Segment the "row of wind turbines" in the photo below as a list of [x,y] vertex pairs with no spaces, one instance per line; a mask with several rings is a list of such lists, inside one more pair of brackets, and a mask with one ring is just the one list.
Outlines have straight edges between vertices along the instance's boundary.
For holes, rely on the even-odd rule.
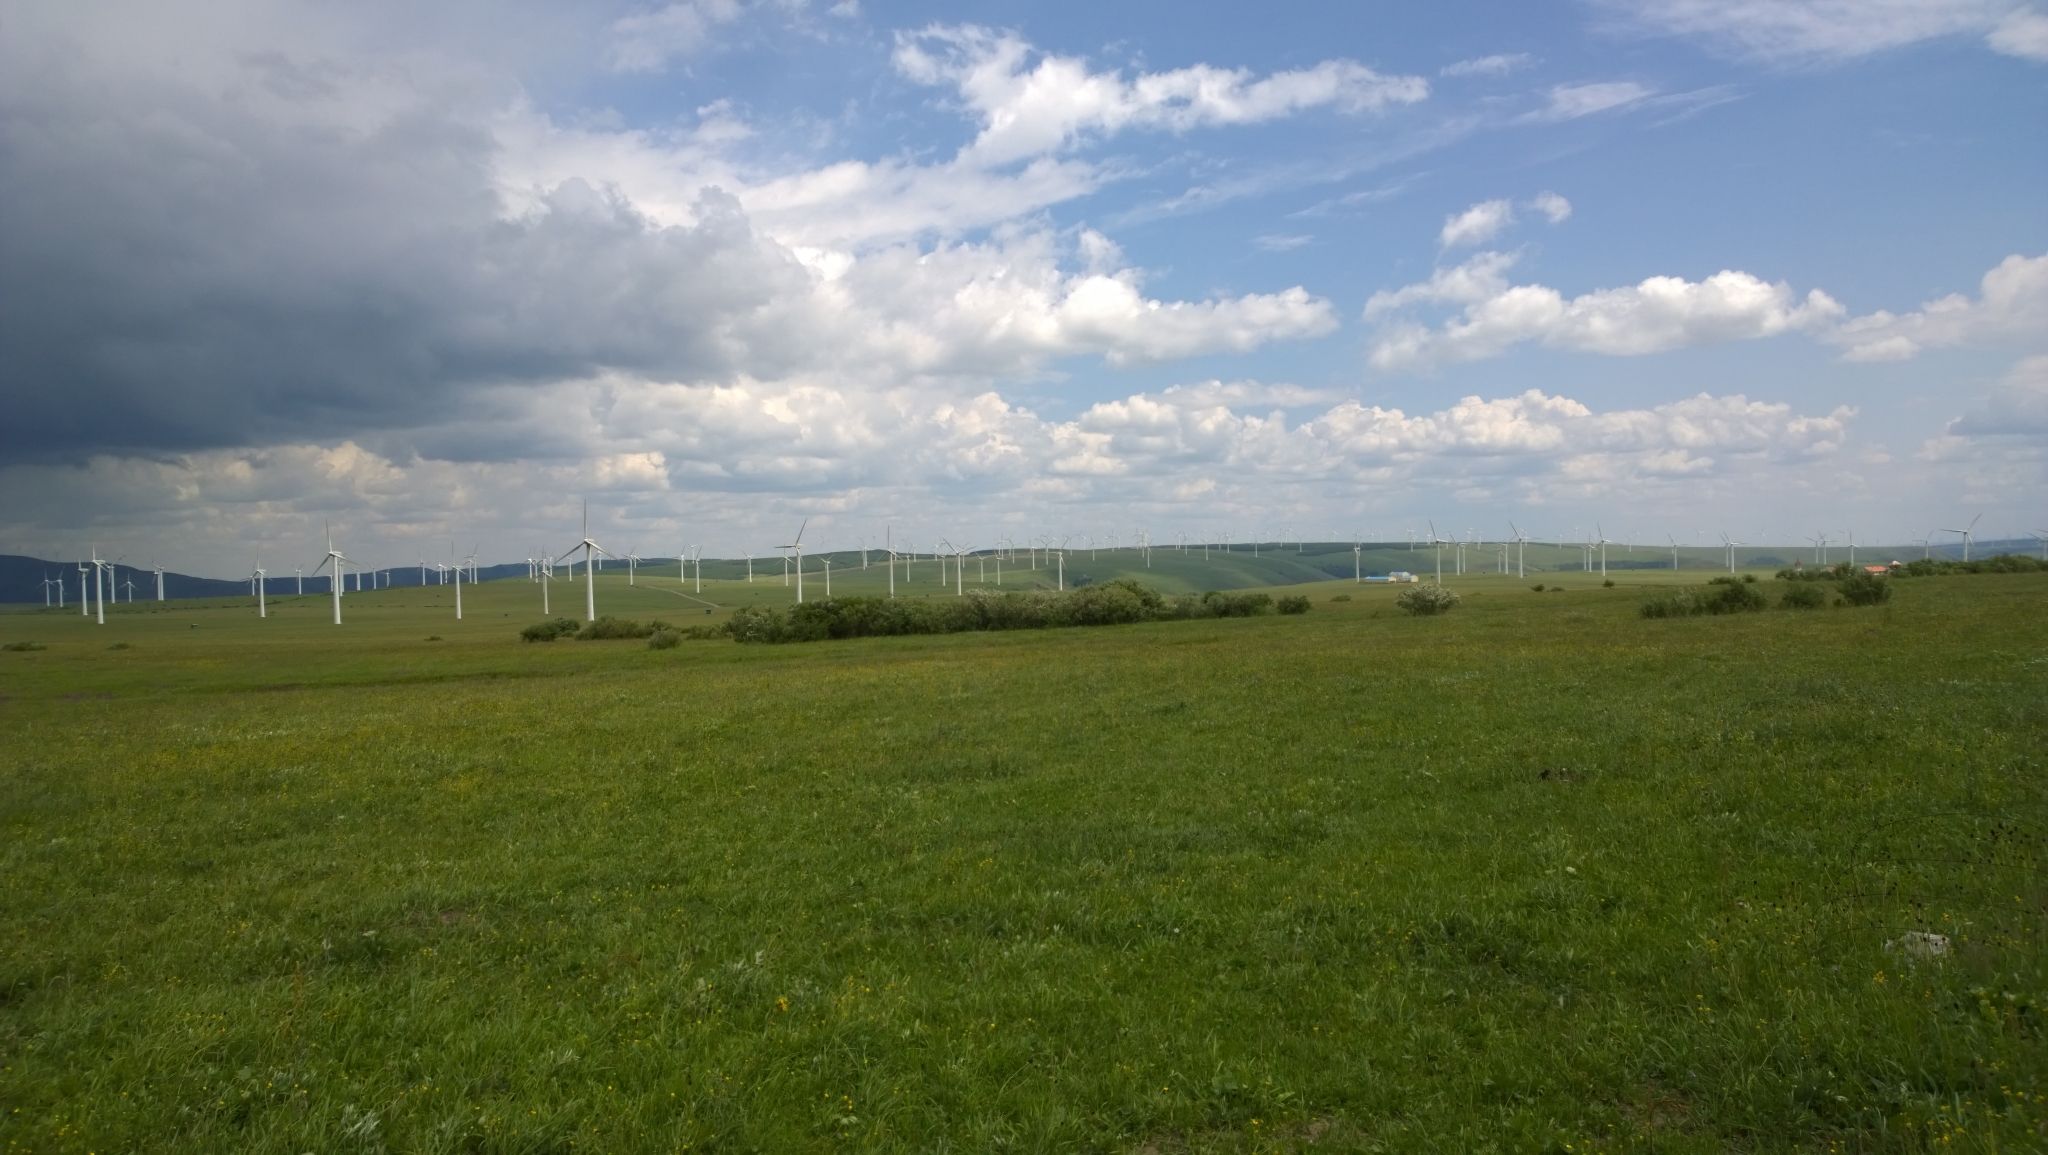
[[[1508,536],[1489,543],[1471,529],[1462,538],[1442,536],[1431,519],[1426,538],[1408,530],[1409,550],[1433,550],[1436,583],[1444,580],[1444,548],[1451,547],[1453,575],[1468,573],[1467,554],[1497,550],[1497,574],[1512,572],[1526,578],[1526,548],[1531,542],[1581,550],[1581,570],[1608,574],[1607,546],[1623,543],[1607,538],[1600,523],[1579,540],[1537,541],[1510,520]],[[579,552],[585,572],[585,619],[596,620],[596,582],[589,580],[606,559],[626,562],[629,586],[646,560],[633,550],[620,557],[604,549],[590,533],[588,502],[584,503],[580,539],[559,555],[527,557],[528,579],[540,585],[543,613],[551,612],[550,587],[557,565],[568,561],[568,580],[574,581]],[[997,585],[1002,584],[1002,564],[1015,561],[1016,540],[1006,536],[994,547],[963,548],[942,537],[929,556],[940,563],[940,583],[945,584],[945,562],[952,560],[955,594],[964,595],[966,561],[973,556],[982,566],[977,582],[986,583],[988,562],[995,561]],[[353,561],[335,546],[330,525],[326,533],[326,552],[312,570],[294,569],[297,592],[303,596],[305,579],[327,577],[334,625],[343,623],[342,598]],[[89,559],[78,563],[81,612],[105,624],[105,602],[119,558],[101,559],[95,546]],[[1064,563],[1077,537],[1044,535],[1025,541],[1028,566],[1054,569],[1056,589],[1065,590]],[[456,619],[463,618],[462,584],[479,582],[476,548],[457,560],[451,543],[449,563],[432,566],[439,584],[454,583]],[[780,544],[783,584],[794,584],[794,601],[805,601],[803,546],[807,517],[789,543]],[[907,540],[898,551],[890,525],[878,550],[887,562],[889,597],[896,596],[897,564],[904,564],[906,582],[919,554]],[[1841,542],[1822,530],[1805,541],[1813,545],[1815,564],[1826,566],[1829,546],[1846,544],[1850,565],[1855,561],[1855,534],[1845,531]],[[1930,557],[1935,534],[1956,534],[1961,541],[1963,561],[1969,559],[1979,515],[1962,528],[1931,530],[1926,538],[1912,540]],[[678,551],[680,579],[688,584],[692,562],[696,565],[695,590],[703,592],[702,546]],[[249,577],[259,617],[267,617],[267,571],[259,560]],[[1183,532],[1176,547],[1183,553],[1198,545],[1206,559],[1213,549],[1235,550],[1227,532],[1219,543],[1191,543]],[[1150,569],[1154,545],[1148,532],[1138,529],[1125,547],[1141,553]],[[1737,572],[1736,550],[1748,544],[1719,533],[1729,573]],[[57,607],[64,606],[65,582],[50,577],[44,581],[46,606],[54,589]],[[1354,580],[1363,582],[1363,537],[1354,534]],[[163,567],[154,567],[156,601],[165,600]],[[389,586],[391,570],[368,571],[373,585]],[[1673,571],[1680,567],[1679,542],[1667,533]],[[821,559],[825,595],[831,595],[831,559]],[[1095,557],[1104,546],[1088,534],[1084,551]],[[870,550],[864,537],[859,548],[862,569],[867,569]],[[754,554],[746,554],[747,582],[754,581]],[[427,585],[429,568],[423,557],[419,561],[421,586]],[[1255,534],[1247,545],[1257,558],[1263,538]],[[2044,553],[2048,558],[2048,531],[2036,531]],[[365,570],[355,569],[356,591],[362,591]],[[1106,548],[1118,549],[1115,536],[1110,534]],[[134,581],[127,582],[129,601],[133,602]]]

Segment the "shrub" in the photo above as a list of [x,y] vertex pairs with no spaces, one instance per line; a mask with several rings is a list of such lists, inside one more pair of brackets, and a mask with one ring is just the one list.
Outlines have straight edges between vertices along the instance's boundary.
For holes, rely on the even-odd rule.
[[1610,579],[1607,579],[1602,582],[1603,588],[1614,588],[1616,584],[1614,580]]
[[1541,583],[1537,583],[1532,588],[1533,592],[1544,592],[1546,588],[1545,584]]
[[578,624],[568,618],[558,617],[525,628],[521,632],[522,639],[528,642],[551,642],[557,638],[577,634]]
[[1642,603],[1638,610],[1642,617],[1654,619],[1693,616],[1704,612],[1699,593],[1686,591],[1658,596]]
[[127,650],[132,648],[130,643],[124,641],[114,643],[107,648],[110,650]]
[[654,631],[648,638],[648,648],[657,650],[668,649],[679,645],[683,637],[682,633],[672,628],[662,628]]
[[1396,606],[1407,613],[1417,616],[1430,616],[1447,612],[1459,602],[1457,594],[1440,586],[1432,585],[1416,585],[1402,592],[1395,600]]
[[1752,582],[1729,582],[1712,591],[1703,601],[1704,611],[1710,614],[1718,614],[1761,611],[1768,606],[1768,597]]
[[1866,606],[1883,604],[1890,599],[1892,590],[1888,579],[1874,574],[1858,572],[1847,576],[1838,583],[1837,589],[1843,600],[1854,606]]
[[604,616],[587,624],[575,633],[576,640],[613,640],[636,639],[650,636],[663,623],[644,624],[636,620]]
[[1310,598],[1300,595],[1279,597],[1275,607],[1279,613],[1285,615],[1296,615],[1308,613],[1310,606]]
[[9,652],[28,652],[41,651],[47,648],[44,644],[31,641],[20,641],[0,645],[0,649]]
[[1819,609],[1825,607],[1827,600],[1826,592],[1816,585],[1802,582],[1793,584],[1781,595],[1780,604],[1785,609]]
[[1352,595],[1348,594],[1340,594],[1328,599],[1333,603],[1344,602],[1348,602],[1352,600]]

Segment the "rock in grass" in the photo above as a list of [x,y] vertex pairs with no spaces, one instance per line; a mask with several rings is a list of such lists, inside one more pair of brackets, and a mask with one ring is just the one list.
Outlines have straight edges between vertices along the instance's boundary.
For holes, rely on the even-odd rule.
[[1950,952],[1950,940],[1946,935],[1919,931],[1908,932],[1885,944],[1886,950],[1914,962],[1940,959]]

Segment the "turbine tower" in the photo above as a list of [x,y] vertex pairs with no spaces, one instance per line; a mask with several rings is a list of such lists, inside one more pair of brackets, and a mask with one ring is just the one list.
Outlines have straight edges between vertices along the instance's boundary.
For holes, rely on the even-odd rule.
[[792,542],[779,548],[793,551],[796,583],[795,588],[795,601],[800,605],[803,601],[803,572],[801,566],[801,538],[808,521],[807,516],[800,524],[799,532]]
[[316,576],[324,569],[329,569],[330,583],[333,607],[333,621],[336,626],[342,624],[341,595],[342,566],[349,561],[346,557],[334,548],[330,525],[326,529],[327,549],[326,555],[312,573]]
[[[582,539],[554,560],[571,557],[579,549],[583,549],[585,557],[586,621],[596,621],[594,597],[594,566],[598,557],[609,556],[588,534],[588,505],[586,500],[583,507]],[[572,575],[574,564],[573,559],[571,563]]]

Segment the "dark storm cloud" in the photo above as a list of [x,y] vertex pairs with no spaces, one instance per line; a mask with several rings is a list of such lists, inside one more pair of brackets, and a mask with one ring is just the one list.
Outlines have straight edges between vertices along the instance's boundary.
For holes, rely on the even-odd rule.
[[731,198],[707,191],[693,227],[656,227],[611,194],[574,180],[544,192],[538,212],[507,220],[491,183],[495,146],[480,109],[419,86],[400,69],[365,70],[267,53],[241,57],[219,84],[122,73],[61,54],[0,84],[0,383],[12,414],[0,427],[0,460],[71,459],[97,450],[167,451],[337,437],[456,420],[473,385],[552,381],[612,368],[676,377],[720,377],[739,363],[770,372],[790,355],[776,301],[803,300],[808,277],[784,249],[755,235]]

